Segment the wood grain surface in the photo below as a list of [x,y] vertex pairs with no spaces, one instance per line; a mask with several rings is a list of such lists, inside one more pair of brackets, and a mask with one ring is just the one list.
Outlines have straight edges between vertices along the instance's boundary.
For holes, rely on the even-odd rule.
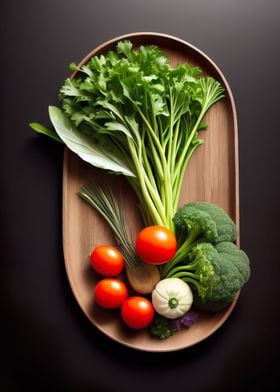
[[[118,311],[110,311],[102,309],[94,303],[93,290],[98,278],[90,266],[88,257],[91,251],[95,246],[103,244],[114,244],[114,240],[108,226],[96,212],[77,195],[78,188],[90,179],[108,183],[125,198],[126,214],[135,234],[142,224],[137,207],[137,201],[125,178],[113,175],[92,167],[81,160],[67,149],[65,149],[63,180],[63,242],[65,262],[67,273],[72,290],[81,308],[91,322],[105,334],[111,338],[123,344],[140,350],[153,351],[170,351],[182,349],[193,345],[206,338],[219,328],[229,316],[235,305],[238,297],[228,308],[223,311],[213,314],[201,312],[197,322],[190,328],[180,332],[165,341],[159,341],[151,337],[147,331],[131,331],[123,325]],[[116,38],[98,47],[90,53],[79,65],[85,64],[92,55],[104,53],[115,47],[117,41],[128,37],[137,47],[141,44],[156,44],[169,55],[170,64],[174,65],[185,62],[201,67],[204,73],[221,81],[226,89],[226,98],[214,105],[207,114],[205,121],[208,125],[208,130],[199,134],[206,141],[195,153],[192,157],[185,176],[180,199],[180,204],[191,201],[208,201],[216,203],[227,211],[239,227],[239,193],[237,119],[234,101],[228,84],[219,68],[202,52],[180,39],[164,35],[151,33],[138,33]]]

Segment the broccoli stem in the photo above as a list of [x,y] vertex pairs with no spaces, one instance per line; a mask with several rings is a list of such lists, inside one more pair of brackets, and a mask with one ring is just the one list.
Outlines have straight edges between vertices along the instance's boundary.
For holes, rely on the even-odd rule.
[[[198,275],[201,273],[201,260],[197,258],[192,259],[191,261],[192,255],[191,257],[190,251],[186,256],[185,263],[182,265],[176,267],[175,265],[165,276],[165,278],[177,278],[190,277],[198,279],[202,280],[200,279],[203,277]],[[196,273],[192,272],[196,270]]]
[[196,288],[199,295],[202,300],[205,298],[207,292],[207,288],[203,287],[197,280],[192,278],[193,277],[183,277],[182,280],[186,283],[192,284]]
[[185,271],[181,271],[183,272],[178,272],[174,274],[173,273],[168,277],[177,278],[187,278],[189,277],[196,280],[197,278],[198,277],[196,273]]
[[192,285],[196,288],[198,292],[200,297],[203,299],[205,296],[208,290],[208,286],[204,284],[203,279],[202,280],[199,273],[197,273],[189,272],[185,270],[186,271],[179,272],[172,274],[172,278],[179,278],[183,280],[185,282]]
[[192,271],[196,269],[198,265],[196,264],[198,263],[192,262],[194,263],[185,264],[174,268],[165,275],[165,278],[177,277],[178,276],[174,276],[178,273],[188,271]]
[[197,237],[199,236],[200,232],[199,230],[192,230],[189,234],[185,242],[180,246],[175,255],[169,262],[165,264],[161,270],[161,274],[162,278],[164,278],[170,275],[170,271],[174,269],[176,265],[188,259],[188,253],[194,245],[201,241],[196,241]]

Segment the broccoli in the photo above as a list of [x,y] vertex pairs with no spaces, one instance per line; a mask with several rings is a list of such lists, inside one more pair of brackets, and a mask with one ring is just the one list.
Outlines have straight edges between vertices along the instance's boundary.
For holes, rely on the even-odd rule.
[[249,260],[247,254],[242,250],[237,247],[234,243],[226,242],[223,242],[216,244],[215,247],[218,252],[221,259],[225,258],[226,260],[227,258],[236,269],[241,276],[244,281],[244,283],[247,282],[250,276]]
[[213,203],[205,202],[192,202],[187,204],[186,204],[178,210],[173,219],[174,220],[179,247],[173,259],[162,268],[161,272],[163,278],[167,276],[170,270],[174,268],[177,264],[183,262],[189,250],[196,244],[203,242],[215,244],[225,241],[234,242],[237,236],[237,231],[235,223],[223,209]]
[[203,243],[194,246],[185,256],[185,260],[184,264],[175,267],[171,269],[165,278],[179,278],[195,287],[196,290],[200,297],[204,299],[208,294],[209,288],[213,286],[218,282],[218,278],[215,273],[215,271],[211,262],[215,257],[217,252],[213,246],[209,243]]
[[225,211],[225,210],[215,204],[207,202],[193,202],[186,204],[178,210],[174,217],[174,221],[176,229],[176,235],[190,242],[198,241],[201,242],[205,241],[206,242],[216,243],[225,241],[234,242],[237,236],[237,232],[236,225]]
[[186,256],[187,263],[176,267],[171,270],[167,277],[178,277],[191,285],[193,289],[194,300],[194,304],[201,308],[206,310],[217,311],[228,305],[233,299],[236,294],[247,281],[250,275],[249,260],[245,252],[241,250],[232,242],[222,242],[215,245],[208,243],[201,243],[193,247]]
[[208,294],[208,297],[203,299],[199,294],[198,291],[194,291],[194,303],[203,310],[219,311],[231,303],[237,293],[248,280],[250,276],[250,266],[248,257],[244,251],[239,249],[234,243],[228,242],[223,242],[214,246],[217,252],[217,257],[210,261],[219,277],[218,282],[212,287]]
[[174,217],[174,221],[176,229],[176,234],[179,246],[174,258],[161,268],[161,276],[164,278],[180,278],[192,286],[194,297],[194,303],[201,308],[216,311],[221,309],[229,304],[233,299],[236,294],[247,281],[250,275],[250,271],[249,260],[245,252],[239,249],[234,242],[237,236],[237,232],[236,225],[223,209],[214,204],[206,202],[192,202],[185,205],[178,210]]

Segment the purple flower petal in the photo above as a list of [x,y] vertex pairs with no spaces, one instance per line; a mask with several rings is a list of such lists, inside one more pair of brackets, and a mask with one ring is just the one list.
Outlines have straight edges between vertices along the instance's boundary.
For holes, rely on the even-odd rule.
[[175,332],[179,331],[181,328],[182,327],[180,319],[172,319],[171,321],[170,319],[170,323],[171,329]]
[[189,327],[197,320],[198,316],[198,314],[194,311],[191,310],[181,317],[173,320],[170,320],[170,325],[173,331],[176,332],[180,330],[185,327]]

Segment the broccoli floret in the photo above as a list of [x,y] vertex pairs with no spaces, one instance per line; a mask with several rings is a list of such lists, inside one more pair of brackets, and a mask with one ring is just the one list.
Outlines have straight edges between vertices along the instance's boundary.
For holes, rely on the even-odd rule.
[[162,276],[164,279],[176,265],[184,261],[186,255],[194,245],[204,242],[215,244],[225,241],[234,242],[237,236],[237,229],[235,223],[223,209],[213,203],[205,202],[193,202],[186,204],[178,210],[174,217],[174,220],[179,247],[173,259],[162,268]]
[[229,260],[234,267],[236,268],[243,279],[245,284],[247,282],[250,276],[250,265],[249,259],[246,253],[242,250],[237,247],[234,243],[228,242],[223,242],[216,244],[215,247],[219,254],[221,260],[222,259],[224,258]]
[[187,204],[186,204],[178,210],[174,217],[174,222],[180,237],[184,236],[189,240],[195,241],[197,240],[215,243],[227,241],[234,242],[237,236],[237,231],[235,223],[233,221],[225,211],[225,210],[215,204],[207,202],[192,202]]
[[250,271],[249,260],[245,252],[239,249],[234,243],[228,242],[223,242],[215,245],[208,243],[201,243],[193,246],[186,256],[185,262],[174,268],[168,273],[167,277],[177,277],[190,284],[193,290],[194,300],[195,305],[203,309],[208,310],[216,311],[220,310],[229,304],[233,299],[236,294],[247,281],[250,275]]
[[194,303],[199,307],[206,310],[217,311],[227,306],[233,299],[237,293],[248,280],[250,276],[250,269],[249,260],[245,252],[237,247],[234,243],[228,242],[223,242],[211,247],[216,251],[209,252],[205,246],[205,255],[213,268],[215,278],[210,281],[211,286],[204,297],[201,296],[199,290],[194,289]]
[[192,243],[199,238],[202,238],[212,243],[216,242],[218,238],[218,232],[216,223],[211,217],[208,212],[203,211],[198,209],[195,203],[191,203],[184,206],[178,210],[173,219],[175,224],[176,232],[176,236],[182,241],[188,240],[188,243]]

